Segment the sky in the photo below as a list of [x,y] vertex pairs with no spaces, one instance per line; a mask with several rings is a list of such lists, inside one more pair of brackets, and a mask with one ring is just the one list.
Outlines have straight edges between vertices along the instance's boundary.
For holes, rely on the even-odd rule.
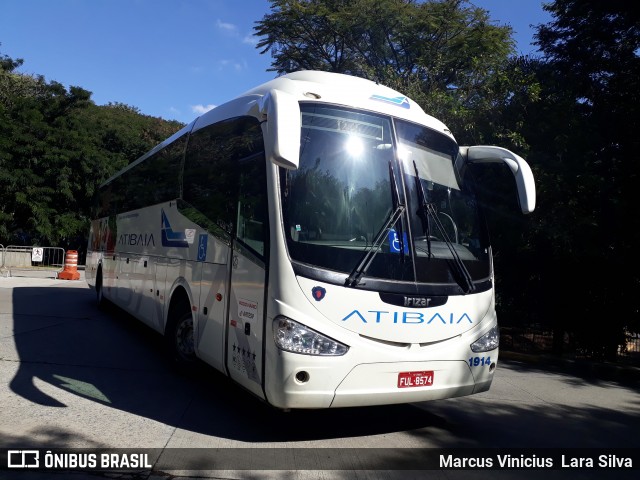
[[[47,81],[57,81],[66,86],[78,86],[92,92],[92,100],[99,105],[119,102],[138,108],[142,114],[188,123],[207,110],[223,103],[258,85],[274,78],[276,73],[267,71],[271,63],[270,54],[260,54],[256,47],[257,39],[253,34],[254,23],[270,12],[269,0],[0,0],[0,55],[24,59],[24,64],[18,71],[26,74],[43,75]],[[488,11],[493,22],[513,27],[518,54],[533,54],[537,49],[532,43],[535,25],[550,22],[551,16],[542,9],[543,0],[472,0],[473,4]]]

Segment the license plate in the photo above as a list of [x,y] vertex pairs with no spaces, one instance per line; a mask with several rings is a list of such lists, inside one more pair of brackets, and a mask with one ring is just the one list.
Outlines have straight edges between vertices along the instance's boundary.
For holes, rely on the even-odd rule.
[[416,371],[414,372],[402,372],[398,374],[398,388],[420,387],[431,386],[433,385],[434,375],[434,371]]

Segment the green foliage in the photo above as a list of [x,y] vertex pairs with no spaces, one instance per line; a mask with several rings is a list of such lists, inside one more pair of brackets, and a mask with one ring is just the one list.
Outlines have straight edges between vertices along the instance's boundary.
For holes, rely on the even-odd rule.
[[422,105],[426,112],[442,119],[466,138],[482,137],[477,121],[498,99],[493,97],[501,93],[491,91],[493,85],[509,79],[502,73],[514,46],[510,27],[491,24],[487,11],[461,0],[419,2],[410,0],[272,0],[272,12],[256,23],[255,32],[262,40],[256,45],[263,53],[270,52],[273,58],[272,70],[282,73],[303,69],[323,70],[351,74],[377,81],[406,94]]
[[137,109],[120,104],[97,106],[91,101],[91,93],[79,87],[66,88],[58,82],[46,82],[43,77],[20,74],[14,71],[23,63],[3,55],[0,59],[0,203],[0,244],[35,244],[73,247],[84,251],[83,239],[88,231],[92,198],[97,186],[118,170],[135,159],[180,128],[179,123],[141,115]]
[[545,231],[551,239],[552,264],[545,279],[564,278],[563,282],[555,281],[553,285],[565,293],[565,303],[585,306],[588,312],[586,325],[574,316],[566,315],[556,319],[556,324],[576,333],[584,344],[604,346],[603,356],[614,357],[623,329],[640,330],[640,275],[630,264],[640,240],[640,217],[633,213],[640,167],[635,158],[640,147],[638,106],[640,98],[640,14],[625,3],[617,1],[603,2],[591,0],[557,0],[545,8],[554,16],[553,21],[538,28],[537,44],[545,55],[540,77],[544,86],[545,102],[539,107],[536,117],[542,127],[541,132],[530,134],[532,147],[538,152],[548,203],[543,204],[544,214],[538,235]]
[[[12,72],[23,64],[23,59],[13,59],[3,54],[0,58],[0,71],[7,72]],[[1,47],[1,42],[0,45]]]
[[[523,222],[503,210],[499,214],[503,228],[494,228],[494,243],[500,246],[495,269],[501,273],[499,291],[507,321],[514,324],[540,323],[552,326],[558,341],[567,333],[584,353],[613,360],[627,330],[640,331],[640,274],[629,265],[640,239],[640,219],[633,211],[639,166],[634,157],[640,146],[637,133],[639,125],[638,104],[640,69],[640,18],[618,2],[558,0],[546,7],[555,16],[553,21],[538,28],[537,40],[544,56],[538,59],[518,59],[519,67],[523,74],[525,91],[515,90],[509,104],[500,110],[497,122],[518,132],[535,174],[538,198],[535,215]],[[525,267],[517,270],[506,266],[514,264]]]

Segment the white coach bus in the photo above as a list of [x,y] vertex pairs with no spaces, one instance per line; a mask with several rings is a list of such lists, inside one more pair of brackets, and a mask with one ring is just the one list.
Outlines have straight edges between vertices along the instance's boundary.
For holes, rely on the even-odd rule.
[[503,148],[486,146],[459,147],[447,126],[425,113],[416,103],[396,91],[363,79],[325,72],[303,71],[276,78],[203,115],[102,184],[88,247],[86,279],[96,291],[99,303],[109,300],[164,335],[177,360],[188,366],[200,358],[270,404],[281,409],[342,407],[413,402],[475,394],[489,389],[498,359],[498,339],[491,248],[468,164],[503,162],[513,171],[522,213],[534,211],[535,187],[531,170],[523,158]]

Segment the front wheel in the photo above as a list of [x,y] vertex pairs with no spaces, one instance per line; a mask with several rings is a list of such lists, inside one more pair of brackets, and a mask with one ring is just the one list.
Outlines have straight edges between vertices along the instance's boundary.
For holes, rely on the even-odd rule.
[[185,306],[175,309],[171,316],[166,338],[170,352],[180,366],[192,365],[196,361],[193,321],[193,317],[191,311]]

